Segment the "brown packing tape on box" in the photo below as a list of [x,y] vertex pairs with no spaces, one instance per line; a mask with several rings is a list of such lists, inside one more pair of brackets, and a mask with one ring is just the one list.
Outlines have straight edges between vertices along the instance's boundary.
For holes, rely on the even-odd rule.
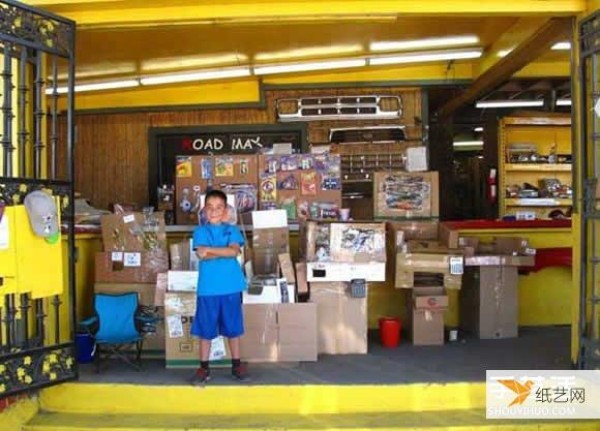
[[348,293],[348,283],[329,282],[325,283],[310,283],[311,301],[317,304],[318,344],[319,353],[334,354],[366,354],[368,349],[367,340],[367,298],[351,298]]
[[136,213],[125,212],[120,214],[111,214],[101,216],[101,226],[104,250],[107,251],[138,251],[140,252],[158,249],[166,251],[167,247],[164,212],[156,212],[152,215],[158,222],[157,230],[152,232],[144,230],[145,217],[143,213],[134,212]]
[[155,250],[150,252],[97,252],[95,256],[95,281],[107,283],[156,283],[157,274],[168,270],[168,256],[166,252],[162,250]]

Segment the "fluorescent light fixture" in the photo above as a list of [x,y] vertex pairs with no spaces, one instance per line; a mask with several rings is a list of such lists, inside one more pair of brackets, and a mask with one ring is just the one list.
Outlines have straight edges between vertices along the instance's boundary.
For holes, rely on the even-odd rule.
[[143,61],[141,64],[141,70],[145,72],[150,72],[173,69],[182,69],[197,68],[224,65],[237,65],[246,63],[249,59],[246,55],[238,53],[224,53],[220,54],[187,56],[177,57],[161,58]]
[[285,59],[303,58],[310,57],[350,54],[355,54],[361,52],[363,49],[362,45],[358,44],[351,45],[338,45],[326,46],[310,47],[286,50],[283,51],[258,53],[254,56],[254,60],[259,62],[274,61]]
[[[79,92],[94,91],[116,89],[131,88],[136,87],[140,85],[139,81],[135,79],[129,79],[131,80],[111,81],[102,82],[83,84],[77,84],[73,87],[75,92]],[[63,94],[68,92],[68,86],[61,86],[56,88],[56,93]],[[45,91],[46,94],[49,95],[53,94],[53,89],[48,87]]]
[[373,57],[369,59],[369,65],[381,65],[396,64],[411,63],[428,62],[454,60],[478,58],[481,57],[483,50],[480,48],[477,49],[465,50],[450,50],[433,52],[411,53],[403,54],[392,56]]
[[476,102],[476,108],[484,109],[487,108],[501,108],[524,107],[543,107],[545,101],[541,100],[491,100],[489,101],[482,101]]
[[187,73],[163,75],[151,76],[144,77],[139,80],[142,85],[155,85],[186,82],[195,81],[215,79],[232,78],[250,76],[250,70],[247,66],[242,68],[237,68],[214,70],[209,70]]
[[554,44],[551,48],[553,50],[570,50],[571,48],[571,43],[567,41],[562,41],[564,42],[559,42]]
[[572,104],[572,103],[571,99],[557,99],[556,104],[556,106],[571,106]]
[[390,41],[372,42],[368,48],[372,51],[398,51],[428,48],[455,46],[471,45],[479,43],[479,38],[475,35],[466,35],[462,36],[456,36],[433,38],[412,40],[396,41]]
[[481,127],[476,127],[472,130],[475,132],[479,132],[477,133],[483,132],[483,127],[479,126]]
[[463,141],[453,142],[453,147],[459,147],[457,148],[466,147],[483,147],[483,141],[479,140],[475,140],[477,141]]
[[304,63],[288,64],[254,67],[254,75],[262,75],[282,73],[300,72],[311,71],[349,68],[362,67],[366,65],[366,59],[353,59],[351,60],[328,61],[318,62]]

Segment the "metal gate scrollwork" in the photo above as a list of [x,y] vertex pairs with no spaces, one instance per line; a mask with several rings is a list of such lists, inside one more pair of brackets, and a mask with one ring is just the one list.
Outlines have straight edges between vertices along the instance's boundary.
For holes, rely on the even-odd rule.
[[[75,22],[11,0],[0,0],[0,267],[0,398],[41,388],[77,378],[77,367],[74,351],[75,303],[74,181],[74,137],[73,114]],[[61,265],[42,264],[45,257],[36,255],[35,240],[23,240],[25,230],[30,237],[35,231],[22,220],[28,220],[23,200],[30,192],[43,190],[55,202],[60,223],[60,233],[55,236],[53,253],[60,258]],[[49,290],[48,269],[59,282]],[[21,283],[25,271],[27,283]]]

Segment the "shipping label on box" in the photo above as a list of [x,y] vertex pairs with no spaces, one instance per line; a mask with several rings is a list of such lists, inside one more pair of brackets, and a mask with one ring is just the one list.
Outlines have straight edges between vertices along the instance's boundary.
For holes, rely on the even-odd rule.
[[332,223],[330,226],[330,252],[332,261],[337,262],[351,262],[355,263],[378,262],[386,262],[385,223]]
[[375,172],[374,177],[374,191],[373,196],[375,217],[423,218],[439,216],[439,188],[437,172],[422,172],[418,173],[398,172]]
[[172,292],[197,292],[198,272],[194,271],[168,271],[167,286],[167,291]]
[[[95,281],[105,283],[156,283],[157,274],[168,270],[168,257],[166,252],[162,250],[155,250],[150,252],[133,253],[115,252],[97,252],[95,258]],[[125,257],[130,255],[135,255],[135,257]]]

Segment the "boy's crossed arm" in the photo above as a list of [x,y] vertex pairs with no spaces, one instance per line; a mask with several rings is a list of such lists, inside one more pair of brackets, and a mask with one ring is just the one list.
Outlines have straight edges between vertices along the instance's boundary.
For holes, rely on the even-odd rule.
[[237,257],[241,250],[240,245],[236,243],[233,243],[226,247],[210,247],[200,246],[195,249],[196,255],[201,259],[209,259],[221,257]]

